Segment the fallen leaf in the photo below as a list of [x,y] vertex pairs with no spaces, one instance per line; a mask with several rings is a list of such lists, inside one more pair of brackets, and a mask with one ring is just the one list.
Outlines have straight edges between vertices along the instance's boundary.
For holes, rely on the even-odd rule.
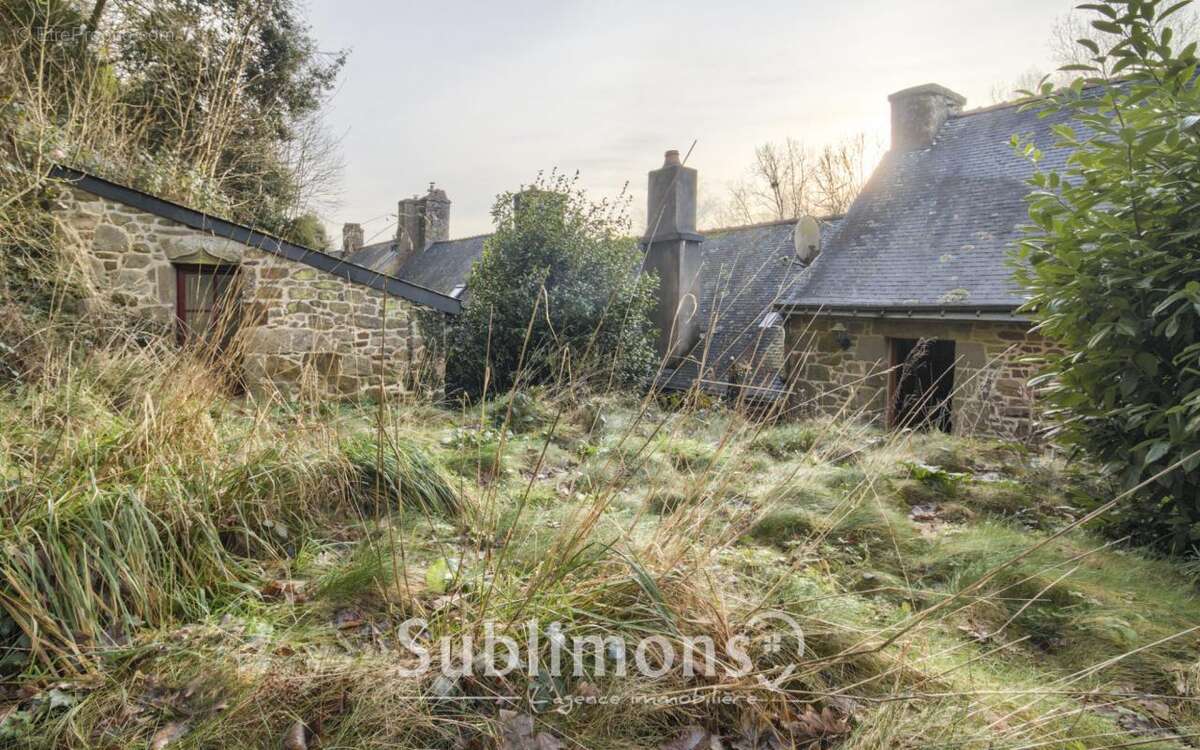
[[170,722],[154,734],[149,746],[151,750],[162,750],[167,747],[170,743],[183,737],[188,732],[188,727],[185,723],[179,722]]
[[292,724],[284,735],[282,744],[283,750],[308,750],[308,744],[307,729],[303,721],[297,721]]
[[539,732],[534,734],[534,721],[532,716],[528,714],[519,714],[511,710],[501,709],[499,714],[502,736],[500,750],[561,750],[562,744],[558,739],[548,732]]
[[588,681],[581,681],[577,686],[575,690],[575,694],[580,697],[587,699],[594,699],[600,697],[600,691],[594,684]]
[[846,719],[827,707],[818,712],[811,707],[807,707],[797,720],[787,724],[786,728],[790,734],[790,739],[810,742],[818,740],[826,741],[848,734],[851,729]]
[[73,694],[57,687],[49,690],[47,694],[49,701],[49,706],[51,710],[62,708],[69,708],[75,705],[78,701],[77,697]]
[[350,608],[346,608],[336,611],[334,622],[335,626],[339,629],[347,629],[362,626],[366,621],[365,617],[360,610]]
[[525,750],[531,745],[534,725],[533,718],[528,714],[519,714],[513,711],[501,709],[499,713],[502,737],[501,750]]
[[683,728],[677,736],[661,746],[659,750],[721,750],[723,746],[720,739],[699,725],[690,725]]
[[1163,701],[1149,698],[1143,698],[1136,701],[1137,705],[1143,709],[1154,718],[1164,723],[1169,723],[1172,718],[1171,709],[1169,705]]
[[290,603],[300,603],[306,600],[306,589],[309,581],[296,579],[283,579],[268,582],[261,590],[262,595],[267,598],[277,599],[281,598]]
[[546,732],[539,732],[534,738],[534,746],[535,750],[561,750],[562,744],[556,737]]

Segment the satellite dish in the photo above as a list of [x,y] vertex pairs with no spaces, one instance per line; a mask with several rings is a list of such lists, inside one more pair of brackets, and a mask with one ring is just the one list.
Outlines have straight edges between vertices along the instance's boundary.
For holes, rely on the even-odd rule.
[[810,216],[803,216],[796,224],[793,237],[796,256],[804,264],[810,264],[819,254],[821,247],[821,227],[817,220]]

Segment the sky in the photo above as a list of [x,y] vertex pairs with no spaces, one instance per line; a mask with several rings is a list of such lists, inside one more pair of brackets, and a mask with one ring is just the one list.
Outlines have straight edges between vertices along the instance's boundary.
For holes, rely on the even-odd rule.
[[432,181],[450,197],[452,238],[491,231],[490,209],[497,194],[531,182],[540,170],[577,171],[592,197],[614,197],[628,184],[636,231],[644,224],[646,172],[661,165],[665,149],[694,147],[688,165],[698,170],[701,208],[723,201],[731,183],[745,176],[757,144],[791,137],[816,147],[861,132],[885,149],[889,125],[888,93],[932,81],[966,95],[969,108],[992,103],[992,89],[1031,70],[1051,70],[1049,40],[1052,24],[1075,4],[1074,0],[761,0],[746,3],[706,0],[639,2],[596,0],[590,2],[511,0],[507,2],[308,0],[309,20],[321,50],[349,49],[350,55],[324,117],[331,134],[339,140],[345,167],[335,205],[318,209],[339,244],[343,221],[362,222],[368,242],[392,235],[397,200],[425,192]]

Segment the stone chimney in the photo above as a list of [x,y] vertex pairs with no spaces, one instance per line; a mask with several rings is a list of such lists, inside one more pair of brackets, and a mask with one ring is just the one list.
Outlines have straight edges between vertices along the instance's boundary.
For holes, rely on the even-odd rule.
[[704,238],[696,232],[697,170],[682,166],[678,150],[666,151],[663,167],[649,172],[648,189],[647,231],[644,240],[646,250],[644,269],[656,271],[659,279],[657,304],[652,317],[659,330],[658,349],[660,355],[666,358],[668,366],[675,366],[692,352],[699,340],[701,322],[697,313],[700,293],[700,243]]
[[932,145],[940,129],[951,116],[959,114],[967,101],[964,97],[940,85],[931,83],[906,89],[892,94],[888,97],[891,108],[891,148],[895,151],[911,151],[923,149]]
[[399,201],[396,241],[401,265],[414,253],[425,249],[435,242],[449,240],[450,201],[444,190],[436,188],[435,183],[430,183],[429,192],[422,198],[415,197]]
[[361,224],[355,223],[344,223],[342,233],[342,255],[347,256],[361,248],[364,243],[364,233]]

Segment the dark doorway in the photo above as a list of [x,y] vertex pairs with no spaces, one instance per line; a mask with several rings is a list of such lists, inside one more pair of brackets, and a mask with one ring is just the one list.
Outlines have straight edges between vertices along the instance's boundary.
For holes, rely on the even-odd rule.
[[954,380],[955,344],[954,340],[916,339],[891,339],[891,374],[889,408],[889,423],[893,428],[935,429],[950,433],[952,427],[952,415],[951,404]]
[[219,350],[229,341],[236,329],[237,269],[233,266],[205,265],[176,265],[176,292],[177,338],[181,344],[201,344]]

